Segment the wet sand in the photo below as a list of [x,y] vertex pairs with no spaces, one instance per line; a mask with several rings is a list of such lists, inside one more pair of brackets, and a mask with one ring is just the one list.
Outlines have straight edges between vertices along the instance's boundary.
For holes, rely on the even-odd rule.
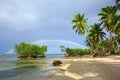
[[57,69],[61,69],[63,70],[58,72],[47,76],[45,80],[120,80],[120,56],[108,56],[110,57],[102,58],[89,58],[73,59],[64,59],[63,63],[64,64],[58,67],[55,68]]

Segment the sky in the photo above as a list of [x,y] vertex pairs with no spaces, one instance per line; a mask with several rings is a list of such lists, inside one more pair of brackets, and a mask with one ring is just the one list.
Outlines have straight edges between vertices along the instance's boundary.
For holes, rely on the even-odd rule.
[[100,11],[101,8],[106,6],[109,5],[113,5],[115,4],[114,0],[0,0],[0,53],[5,53],[5,52],[10,50],[13,49],[15,44],[19,44],[21,42],[31,42],[39,40],[65,40],[79,43],[85,45],[85,36],[79,35],[76,34],[74,30],[72,30],[72,26],[71,21],[72,20],[74,15],[78,13],[85,14],[85,17],[88,18],[88,23],[89,25],[93,25],[96,21],[97,23],[99,18],[98,19],[97,15]]

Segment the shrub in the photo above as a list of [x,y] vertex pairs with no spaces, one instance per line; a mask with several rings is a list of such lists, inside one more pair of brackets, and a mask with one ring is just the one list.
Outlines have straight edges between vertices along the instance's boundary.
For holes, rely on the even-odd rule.
[[65,52],[69,55],[67,56],[75,56],[86,55],[90,55],[90,49],[85,49],[73,48],[66,48]]
[[39,46],[34,44],[26,43],[22,43],[24,42],[21,43],[17,45],[15,45],[15,50],[19,56],[20,57],[26,57],[31,56],[29,57],[35,58],[39,56],[46,56],[44,55],[47,50],[47,46]]

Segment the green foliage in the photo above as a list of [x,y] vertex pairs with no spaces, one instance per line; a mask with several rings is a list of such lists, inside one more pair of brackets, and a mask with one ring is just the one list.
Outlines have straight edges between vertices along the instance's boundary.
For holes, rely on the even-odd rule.
[[78,13],[78,14],[75,15],[73,21],[72,19],[72,24],[74,24],[72,28],[74,30],[76,30],[74,31],[78,34],[83,34],[81,35],[85,34],[86,30],[88,33],[88,29],[87,20],[89,19],[85,18],[84,19],[84,14],[82,14],[82,15]]
[[[120,15],[118,14],[120,9],[120,0],[116,0],[116,5],[112,6],[107,6],[103,8],[101,8],[100,13],[98,15],[100,18],[100,24],[95,24],[92,26],[91,27],[91,28],[88,33],[88,36],[86,37],[86,41],[85,41],[87,46],[89,46],[93,54],[101,54],[99,55],[104,54],[120,54],[120,47],[119,49],[120,41],[120,36],[119,38],[120,34]],[[109,32],[109,37],[104,34],[106,33],[108,34]],[[106,37],[107,39],[104,38]],[[104,32],[103,30],[104,28]]]
[[[73,20],[72,21],[73,25],[74,24],[72,28],[74,29],[72,30],[75,30],[77,34],[82,34],[82,35],[86,32],[88,32],[88,34],[86,38],[86,45],[90,47],[90,48],[89,52],[90,51],[94,54],[120,54],[120,13],[119,15],[120,9],[120,0],[115,0],[116,4],[111,6],[108,6],[101,8],[100,12],[98,13],[100,24],[96,24],[96,23],[92,25],[90,31],[88,28],[87,21],[88,20],[84,18],[84,14],[79,14],[79,13],[75,15]],[[84,52],[87,50],[84,50],[74,49],[66,48],[65,52],[70,55],[76,55],[86,53],[88,52]],[[105,33],[109,34],[109,38],[108,35],[107,37]]]
[[90,31],[88,33],[88,37],[87,35],[86,40],[87,46],[88,46],[93,49],[94,49],[99,46],[97,45],[102,41],[104,40],[106,34],[105,33],[103,30],[103,28],[99,27],[102,25],[95,23],[96,24],[92,25]]
[[109,52],[111,49],[110,45],[111,47],[111,40],[105,39],[107,40],[102,41],[99,45],[101,46],[101,53],[102,51],[105,55],[105,53],[109,53]]
[[[114,33],[115,31],[118,26],[117,26],[118,24],[120,24],[119,22],[119,16],[118,17],[117,10],[115,9],[115,6],[108,6],[101,9],[100,13],[97,15],[100,16],[101,23],[103,24],[103,28],[105,28],[108,32],[110,32],[110,33]],[[117,24],[117,25],[116,24]]]
[[44,55],[47,50],[47,46],[41,46],[41,47],[37,45],[28,43],[24,43],[22,42],[21,44],[17,45],[15,45],[15,50],[18,54],[20,56],[34,56],[43,55],[44,57]]
[[90,55],[90,49],[85,49],[73,48],[66,48],[65,52],[66,52],[68,56],[75,56],[86,55]]

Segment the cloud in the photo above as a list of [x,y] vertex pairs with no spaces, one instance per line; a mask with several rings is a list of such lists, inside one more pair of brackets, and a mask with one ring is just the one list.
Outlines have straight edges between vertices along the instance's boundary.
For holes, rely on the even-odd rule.
[[[103,7],[107,5],[114,5],[114,1],[112,0],[0,0],[0,45],[4,45],[4,47],[0,46],[0,49],[3,53],[3,50],[1,49],[7,50],[13,47],[14,45],[15,44],[21,42],[28,42],[36,40],[45,39],[60,39],[67,40],[84,43],[84,41],[85,37],[81,36],[79,36],[72,30],[72,26],[71,21],[72,20],[74,15],[78,13],[85,13],[85,17],[88,18],[88,24],[91,25],[98,21],[98,19],[97,15],[101,7]],[[7,44],[6,42],[7,39]]]
[[8,5],[10,6],[6,5],[8,6],[4,5],[6,6],[0,6],[0,22],[6,25],[7,27],[11,27],[11,28],[19,30],[24,29],[22,30],[31,28],[33,27],[29,25],[35,25],[35,24],[37,20],[37,16],[35,14],[28,11],[24,11],[23,9],[23,11],[18,9],[18,7],[16,6]]

